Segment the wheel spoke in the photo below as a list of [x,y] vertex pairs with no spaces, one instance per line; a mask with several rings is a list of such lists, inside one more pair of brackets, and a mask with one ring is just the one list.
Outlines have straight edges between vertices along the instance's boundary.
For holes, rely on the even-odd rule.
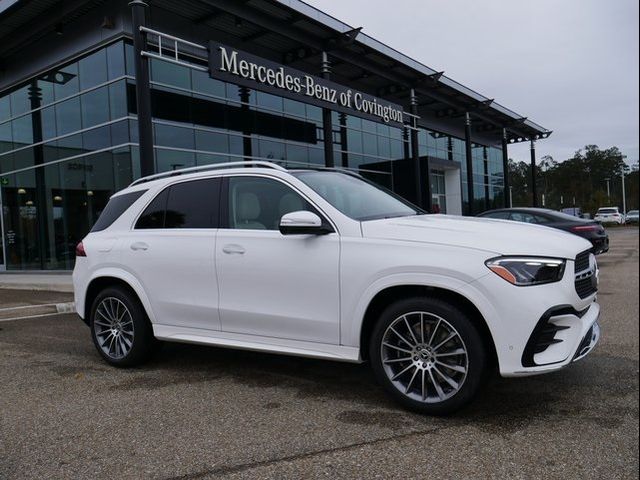
[[390,348],[407,353],[411,354],[414,353],[410,350],[405,349],[391,344],[387,342],[383,342],[383,345]]
[[425,328],[424,319],[424,315],[421,311],[420,316],[420,325],[421,339],[421,343],[423,343],[424,345],[425,339]]
[[395,380],[415,365],[411,364],[405,368],[392,377],[391,380]]
[[428,345],[431,346],[435,338],[436,333],[441,322],[441,319],[438,319],[436,325],[431,333],[430,339],[429,340]]
[[436,360],[436,362],[435,363],[451,370],[461,373],[466,373],[466,368],[460,365],[453,365],[449,364]]
[[452,339],[458,335],[454,332],[453,332],[448,336],[447,335],[446,339],[439,343],[437,346],[433,347],[432,347],[434,351],[436,351]]
[[401,358],[391,359],[384,360],[384,363],[387,364],[396,363],[406,361],[411,361],[412,359],[412,357],[405,357]]
[[396,334],[402,341],[411,347],[414,347],[415,345],[406,340],[403,336],[392,327],[390,327],[390,330]]
[[408,321],[406,316],[404,316],[404,322],[414,342],[413,346],[418,344],[418,340],[416,338],[412,328],[411,327]]
[[429,376],[432,383],[433,384],[438,396],[440,400],[444,400],[445,396],[444,392],[439,384],[435,379],[433,374],[431,370],[429,370]]
[[96,320],[94,320],[94,324],[102,326],[109,328],[112,325],[110,324],[102,321]]
[[453,379],[441,372],[438,368],[434,366],[433,369],[441,377],[455,390],[459,389],[459,384],[453,380]]
[[440,353],[436,353],[435,357],[444,357],[460,355],[466,355],[466,351],[462,348],[459,348],[449,352]]
[[409,392],[413,382],[419,370],[416,366],[415,369],[407,386],[405,390],[405,394]]
[[422,370],[422,377],[421,381],[422,385],[422,400],[425,401],[427,397],[426,382],[426,370]]
[[107,336],[102,340],[99,340],[99,343],[100,341],[102,348],[108,342],[113,335],[112,331],[111,333],[110,331]]
[[103,309],[105,313],[104,314],[101,310],[100,312],[100,306],[97,310],[97,313],[101,315],[108,323],[109,321],[109,325],[110,327],[113,323],[111,319],[109,318],[108,314],[104,308]]

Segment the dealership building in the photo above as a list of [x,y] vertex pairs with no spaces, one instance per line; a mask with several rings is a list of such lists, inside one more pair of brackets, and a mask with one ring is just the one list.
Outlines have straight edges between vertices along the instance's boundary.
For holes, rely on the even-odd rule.
[[535,141],[551,135],[549,130],[369,36],[299,0],[154,0],[129,2],[117,0],[0,0],[0,270],[68,270],[73,267],[75,246],[90,229],[111,195],[141,176],[179,168],[233,161],[268,160],[292,167],[345,168],[398,193],[430,212],[471,215],[510,203],[505,168],[509,143],[529,141],[535,163]]

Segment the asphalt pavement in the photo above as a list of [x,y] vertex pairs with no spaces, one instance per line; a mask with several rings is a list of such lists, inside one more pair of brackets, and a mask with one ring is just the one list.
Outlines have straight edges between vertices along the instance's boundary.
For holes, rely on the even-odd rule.
[[[142,478],[175,479],[250,478],[638,478],[638,229],[611,230],[611,251],[598,259],[601,270],[602,341],[590,356],[562,371],[537,377],[492,380],[472,406],[449,418],[435,418],[409,413],[392,402],[375,382],[367,366],[169,343],[146,366],[126,371],[107,366],[94,350],[87,327],[74,315],[54,315],[38,318],[0,322],[0,479],[27,478]],[[7,293],[0,290],[0,300],[11,297],[14,303],[29,302],[30,293]],[[58,294],[37,294],[42,302],[69,301]]]

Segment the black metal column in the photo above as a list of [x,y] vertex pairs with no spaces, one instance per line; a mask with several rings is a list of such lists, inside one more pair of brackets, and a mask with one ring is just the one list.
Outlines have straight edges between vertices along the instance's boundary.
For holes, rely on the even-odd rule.
[[[431,211],[431,202],[430,183],[428,167],[428,158],[426,165],[427,173],[426,178],[426,182],[423,182],[421,163],[419,152],[419,147],[417,123],[418,111],[418,101],[413,87],[410,92],[410,109],[413,116],[411,119],[411,127],[410,136],[412,155],[412,160],[414,168],[416,195],[416,204],[430,213]],[[426,187],[423,191],[423,183]]]
[[536,164],[535,143],[535,139],[531,139],[530,154],[531,152],[531,178],[532,204],[533,208],[538,206],[537,193],[537,184],[536,186],[537,180]]
[[40,260],[40,268],[45,269],[47,260],[50,252],[48,246],[49,241],[47,211],[47,200],[44,168],[42,165],[44,162],[44,154],[42,142],[43,138],[42,130],[41,101],[41,90],[38,86],[36,80],[33,80],[28,90],[31,110],[34,110],[31,116],[33,144],[37,144],[33,149],[34,165],[39,168],[34,168],[35,182],[35,192],[36,220],[38,235],[37,243]]
[[[325,162],[325,166],[332,169],[335,165],[333,146],[333,137],[332,114],[331,108],[323,108],[322,111],[324,148]],[[326,52],[322,52],[322,61],[321,72],[322,78],[329,80],[331,71],[330,63]]]
[[347,130],[346,123],[347,115],[343,113],[339,113],[340,137],[340,143],[342,152],[341,155],[341,163],[342,167],[347,168],[348,166],[348,149]]
[[509,194],[510,186],[509,176],[508,153],[508,142],[507,129],[503,127],[502,136],[502,156],[504,175],[504,203],[506,208],[510,208],[512,207]]
[[148,59],[141,54],[146,50],[146,37],[140,30],[140,26],[146,26],[146,10],[149,6],[141,0],[135,0],[129,3],[132,13],[132,22],[134,46],[136,103],[137,107],[140,160],[140,169],[142,177],[155,173],[153,142],[153,134],[150,89],[149,68]]
[[246,87],[239,87],[239,97],[241,102],[242,122],[243,144],[243,153],[245,161],[251,161],[253,156],[252,147],[252,112],[249,104],[250,100],[250,90]]
[[468,215],[474,215],[474,198],[473,175],[472,147],[471,132],[471,117],[468,111],[465,115],[465,146],[466,158],[467,180],[468,208]]

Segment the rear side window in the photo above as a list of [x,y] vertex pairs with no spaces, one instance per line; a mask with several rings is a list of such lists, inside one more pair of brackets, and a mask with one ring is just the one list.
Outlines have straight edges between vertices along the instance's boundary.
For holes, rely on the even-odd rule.
[[162,228],[169,229],[186,228],[190,229],[217,228],[218,222],[219,188],[220,180],[216,178],[190,181],[176,184],[164,189],[147,207],[136,224],[136,229],[155,229]]
[[112,224],[139,198],[147,191],[145,190],[142,190],[115,196],[111,198],[102,212],[90,232],[96,232],[104,230]]

